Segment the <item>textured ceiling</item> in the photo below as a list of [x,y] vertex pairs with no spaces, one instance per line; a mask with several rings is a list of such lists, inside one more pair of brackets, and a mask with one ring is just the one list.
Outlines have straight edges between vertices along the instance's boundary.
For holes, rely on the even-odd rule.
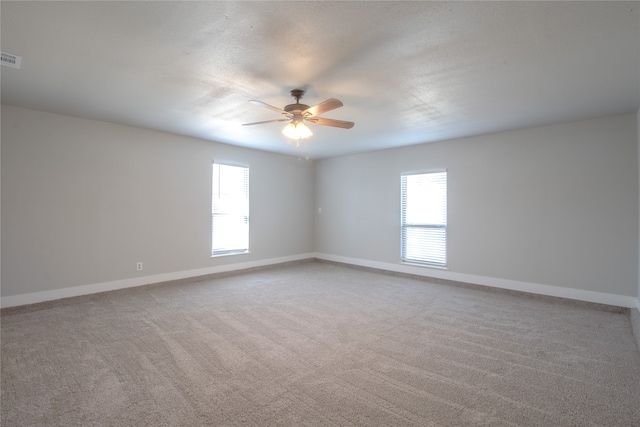
[[[160,130],[242,146],[312,158],[320,158],[533,126],[624,113],[635,113],[640,107],[640,2],[1,2],[1,50],[22,57],[22,69],[1,68],[1,103]],[[293,101],[288,92],[296,87],[308,90],[302,102],[311,106],[334,96],[345,105],[321,116],[357,123],[351,130],[310,125],[315,135],[298,147],[281,134],[282,122],[242,128],[241,123],[282,118],[278,113],[249,103],[252,98],[281,108]]]

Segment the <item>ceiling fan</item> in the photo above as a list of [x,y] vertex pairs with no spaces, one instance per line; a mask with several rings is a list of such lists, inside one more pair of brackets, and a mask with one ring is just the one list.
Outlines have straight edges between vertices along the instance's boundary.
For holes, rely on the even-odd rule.
[[301,89],[293,89],[290,94],[295,98],[296,103],[287,105],[282,109],[273,106],[260,101],[252,100],[248,102],[262,106],[277,112],[287,117],[285,118],[242,124],[245,126],[276,122],[290,122],[283,130],[283,133],[290,138],[298,140],[311,136],[312,132],[304,123],[305,121],[320,125],[349,129],[355,126],[353,122],[317,117],[319,115],[343,106],[342,102],[334,98],[329,99],[311,107],[298,101],[303,97],[305,91]]

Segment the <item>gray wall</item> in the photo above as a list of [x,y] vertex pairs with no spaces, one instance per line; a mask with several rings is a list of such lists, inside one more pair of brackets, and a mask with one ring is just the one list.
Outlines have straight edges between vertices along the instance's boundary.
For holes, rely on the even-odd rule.
[[[313,164],[293,157],[273,154],[164,133],[6,106],[2,106],[2,296],[9,296],[208,267],[309,253],[313,251]],[[251,200],[250,254],[210,259],[211,164],[213,160],[231,162],[250,166]],[[144,271],[136,272],[136,261],[143,261]]]
[[[314,162],[175,135],[17,108],[2,106],[2,297],[161,274],[298,255],[313,252],[387,263],[399,263],[399,175],[403,172],[447,168],[449,172],[449,269],[454,272],[637,297],[640,291],[639,268],[638,131],[640,113],[414,146]],[[251,168],[252,200],[251,254],[210,259],[210,169],[212,160],[248,164]],[[135,272],[135,262],[144,261],[144,271]]]
[[433,143],[331,159],[316,161],[316,251],[323,254],[387,263],[398,263],[400,251],[399,222],[400,174],[404,172],[446,168],[448,172],[449,216],[449,270],[453,272],[635,297],[638,293],[638,153],[637,116],[627,115]]

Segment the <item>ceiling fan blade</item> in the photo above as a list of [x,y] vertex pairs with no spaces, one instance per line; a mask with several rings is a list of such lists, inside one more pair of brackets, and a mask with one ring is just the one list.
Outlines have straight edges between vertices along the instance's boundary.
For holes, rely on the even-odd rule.
[[250,100],[249,102],[256,105],[259,105],[277,112],[284,115],[288,116],[292,116],[292,114],[286,111],[274,106],[265,103],[260,101],[254,100]]
[[256,122],[242,124],[242,126],[248,126],[262,124],[276,122],[281,122],[290,121],[290,119],[274,119],[276,120],[271,120]]
[[309,122],[314,123],[320,125],[336,127],[340,128],[349,129],[353,127],[355,123],[353,122],[344,121],[332,119],[316,117],[311,118],[307,119]]
[[324,113],[343,106],[342,102],[334,98],[331,98],[307,109],[302,112],[303,116],[312,117]]

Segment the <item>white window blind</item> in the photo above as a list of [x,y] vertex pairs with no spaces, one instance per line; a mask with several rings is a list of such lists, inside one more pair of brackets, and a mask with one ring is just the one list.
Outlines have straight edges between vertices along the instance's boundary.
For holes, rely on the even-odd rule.
[[402,261],[441,267],[446,267],[447,263],[447,171],[439,172],[401,175],[401,255]]
[[227,165],[214,163],[212,177],[212,256],[215,256],[248,252],[249,236],[249,169],[245,167]]

